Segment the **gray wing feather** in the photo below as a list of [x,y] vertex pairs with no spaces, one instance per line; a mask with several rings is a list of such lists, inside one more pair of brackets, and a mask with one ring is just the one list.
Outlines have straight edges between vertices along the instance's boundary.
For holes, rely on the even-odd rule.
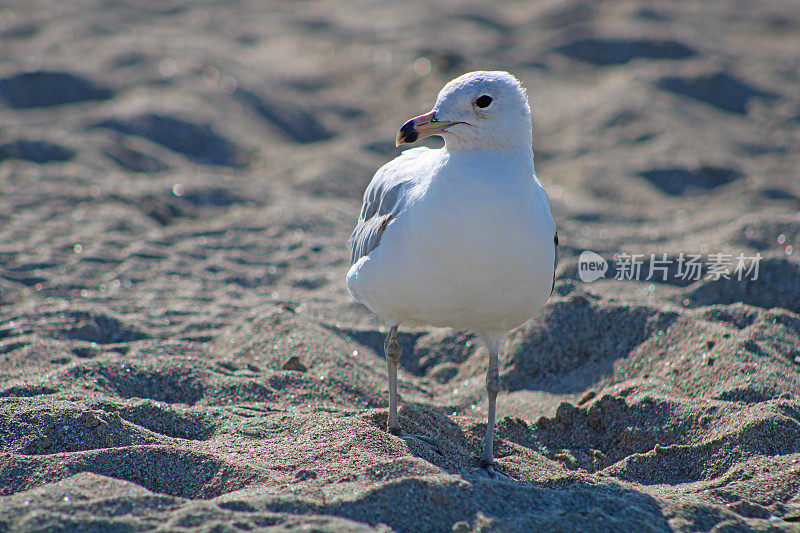
[[383,216],[376,216],[364,221],[360,219],[349,240],[351,265],[358,261],[362,257],[367,255],[379,245],[382,234],[392,217],[391,213]]
[[412,160],[427,152],[428,148],[416,148],[405,152],[379,169],[365,191],[360,216],[355,228],[348,241],[350,252],[351,265],[367,255],[379,245],[382,234],[390,222],[397,217],[404,206],[405,198],[404,192],[415,183],[417,175],[414,171],[416,167],[412,164]]

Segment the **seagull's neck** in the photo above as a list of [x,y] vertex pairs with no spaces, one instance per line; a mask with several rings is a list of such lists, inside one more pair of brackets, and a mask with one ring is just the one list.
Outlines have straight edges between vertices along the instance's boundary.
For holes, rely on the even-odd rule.
[[452,150],[445,146],[440,151],[440,158],[441,164],[445,164],[454,170],[453,175],[465,177],[470,176],[480,176],[490,174],[496,179],[506,176],[510,179],[514,176],[527,176],[526,180],[535,174],[532,150],[529,146],[515,150],[482,149],[466,150]]
[[454,149],[446,144],[441,150],[442,158],[463,163],[465,163],[473,160],[481,165],[485,165],[487,161],[515,161],[524,165],[529,164],[532,171],[533,167],[533,152],[530,145],[502,148]]

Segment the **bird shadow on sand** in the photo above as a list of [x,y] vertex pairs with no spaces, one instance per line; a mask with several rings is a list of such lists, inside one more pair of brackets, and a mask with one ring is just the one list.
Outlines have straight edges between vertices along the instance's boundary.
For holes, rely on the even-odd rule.
[[522,390],[539,390],[554,394],[578,394],[613,378],[615,361],[624,359],[650,339],[668,329],[677,318],[677,313],[643,305],[620,304],[596,300],[579,292],[549,304],[538,317],[511,333],[506,342],[505,363],[501,373],[506,388],[511,392]]

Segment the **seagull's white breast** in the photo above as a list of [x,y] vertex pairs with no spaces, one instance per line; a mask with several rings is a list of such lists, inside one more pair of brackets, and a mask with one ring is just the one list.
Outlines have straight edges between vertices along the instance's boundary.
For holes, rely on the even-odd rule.
[[425,175],[405,192],[407,196],[405,207],[388,225],[377,247],[353,265],[347,277],[348,287],[353,295],[377,314],[394,323],[421,323],[491,333],[505,332],[519,325],[541,309],[549,296],[553,277],[555,251],[553,241],[555,228],[545,191],[533,174],[532,154],[511,155],[507,153],[478,151],[452,152],[438,150],[438,157],[426,158],[423,168],[417,169]]

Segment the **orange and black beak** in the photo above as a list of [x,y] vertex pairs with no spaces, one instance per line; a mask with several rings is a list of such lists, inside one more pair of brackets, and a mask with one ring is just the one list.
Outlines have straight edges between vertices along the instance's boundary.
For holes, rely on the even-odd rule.
[[463,122],[440,121],[435,119],[435,114],[433,111],[426,114],[421,115],[411,119],[404,124],[399,131],[396,138],[396,146],[400,146],[401,144],[412,143],[418,140],[431,135],[441,134],[449,127]]

